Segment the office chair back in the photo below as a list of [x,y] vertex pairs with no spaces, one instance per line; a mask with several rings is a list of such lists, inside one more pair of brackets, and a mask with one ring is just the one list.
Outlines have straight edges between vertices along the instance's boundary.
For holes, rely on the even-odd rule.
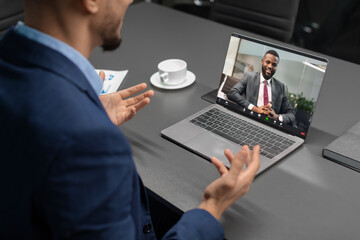
[[214,3],[210,14],[210,18],[218,22],[232,26],[241,29],[252,32],[286,42],[290,42],[293,32],[297,13],[300,0],[274,0],[270,1],[262,0],[216,0]]
[[24,13],[23,4],[22,0],[0,0],[0,37],[4,34],[7,29],[16,24],[18,20],[23,20],[24,16]]

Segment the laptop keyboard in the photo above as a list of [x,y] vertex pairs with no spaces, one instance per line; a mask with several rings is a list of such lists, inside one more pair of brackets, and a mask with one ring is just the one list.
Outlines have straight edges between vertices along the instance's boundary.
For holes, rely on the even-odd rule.
[[213,108],[189,121],[198,126],[206,129],[237,144],[244,145],[248,145],[252,150],[252,147],[258,144],[261,146],[260,154],[269,158],[272,158],[285,150],[292,145],[294,141],[255,125],[215,108]]

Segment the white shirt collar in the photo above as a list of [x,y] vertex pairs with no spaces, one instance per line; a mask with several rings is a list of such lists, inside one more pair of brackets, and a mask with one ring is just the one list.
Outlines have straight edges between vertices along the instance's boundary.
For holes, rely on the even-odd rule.
[[66,57],[76,65],[84,75],[89,82],[92,87],[99,96],[103,86],[103,82],[95,71],[94,67],[91,64],[82,54],[70,46],[63,42],[50,36],[35,29],[25,25],[21,20],[15,27],[15,31],[20,34],[30,39],[46,46],[60,53]]
[[270,86],[271,80],[273,78],[269,78],[267,81],[263,76],[261,71],[260,74],[260,84],[264,82],[262,81],[265,81],[266,80],[268,84],[268,86]]

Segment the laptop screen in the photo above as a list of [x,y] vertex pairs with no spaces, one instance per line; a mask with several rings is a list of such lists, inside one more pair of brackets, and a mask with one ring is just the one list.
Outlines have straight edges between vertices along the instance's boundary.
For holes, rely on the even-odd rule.
[[217,96],[217,103],[232,109],[249,117],[302,138],[306,138],[318,98],[328,61],[322,58],[251,38],[234,33],[231,37],[223,71]]

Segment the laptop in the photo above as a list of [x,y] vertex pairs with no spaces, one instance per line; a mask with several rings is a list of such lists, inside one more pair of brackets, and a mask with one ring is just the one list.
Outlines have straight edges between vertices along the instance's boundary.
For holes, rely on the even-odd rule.
[[[220,76],[220,81],[215,103],[201,110],[181,121],[161,131],[163,137],[209,160],[213,155],[230,168],[230,164],[224,155],[224,149],[230,149],[234,154],[241,150],[242,146],[247,145],[251,148],[258,143],[261,147],[260,158],[261,163],[257,175],[273,165],[301,146],[306,139],[328,62],[326,59],[264,41],[233,33],[231,36],[223,70]],[[264,80],[268,80],[267,90],[263,88]],[[260,112],[254,108],[265,110]]]

